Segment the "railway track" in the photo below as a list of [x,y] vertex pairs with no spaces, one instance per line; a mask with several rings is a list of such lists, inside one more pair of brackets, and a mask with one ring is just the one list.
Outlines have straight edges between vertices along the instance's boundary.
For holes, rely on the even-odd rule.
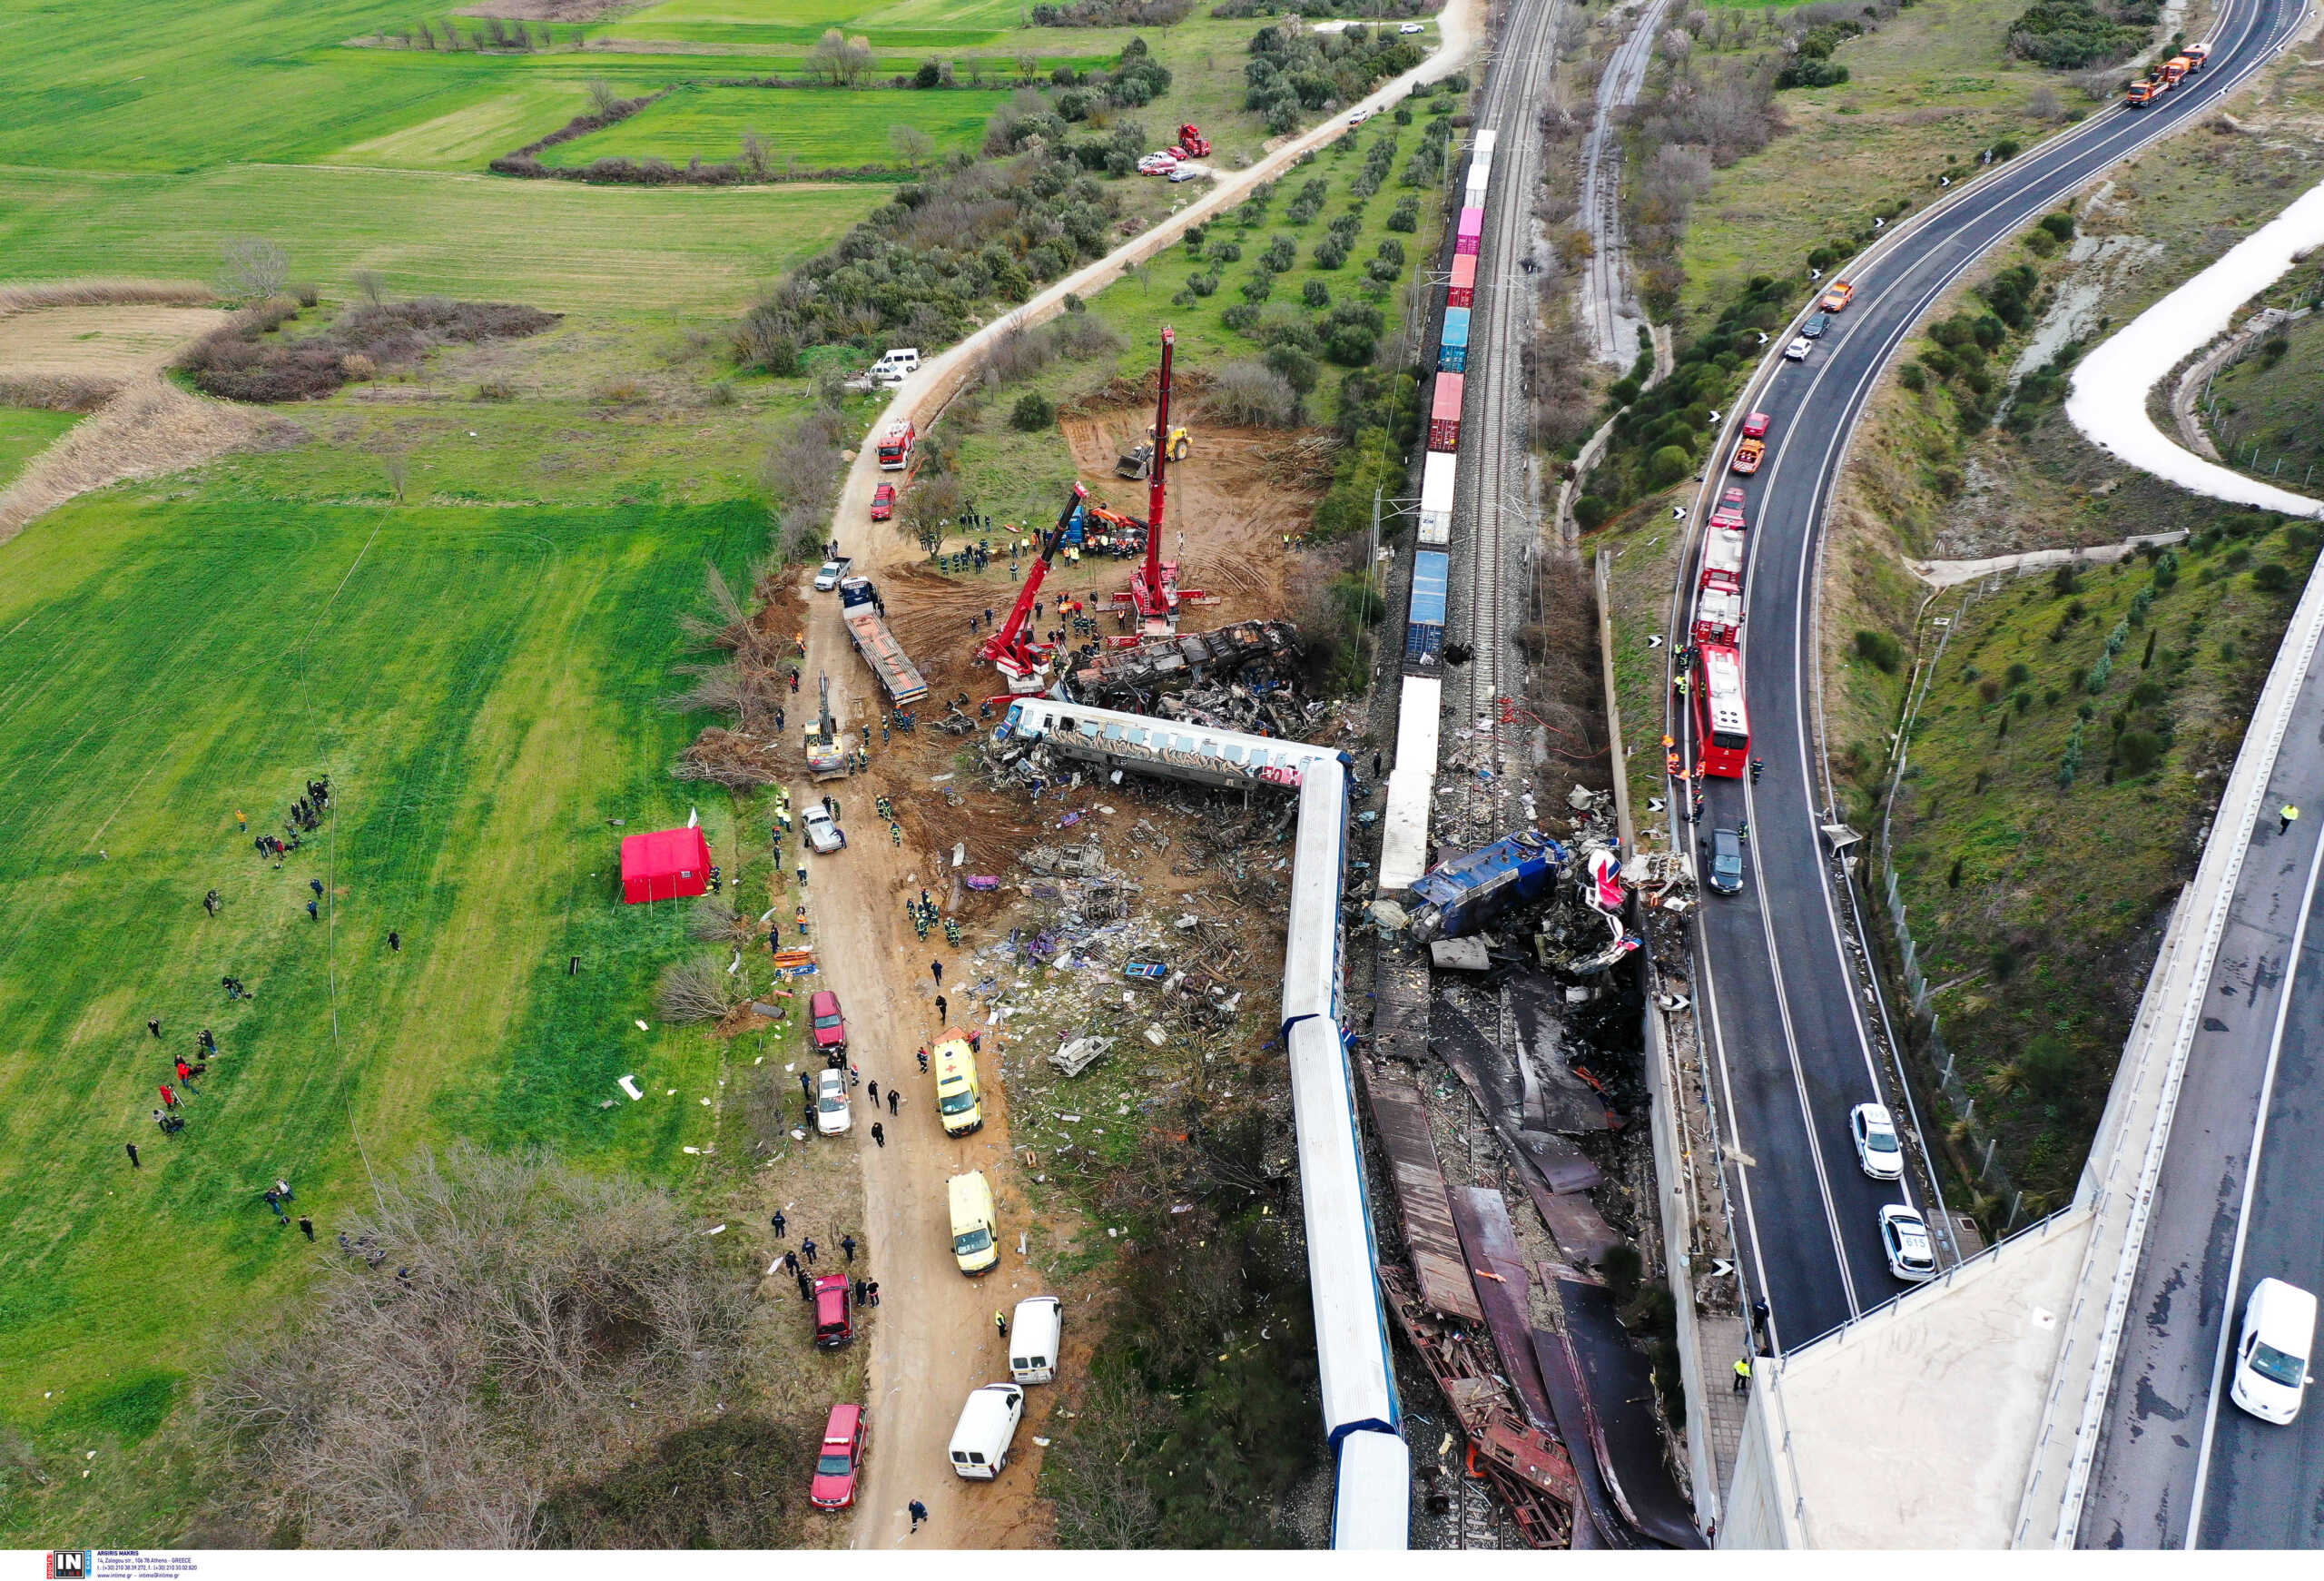
[[1628,244],[1620,211],[1621,151],[1613,124],[1613,111],[1637,101],[1669,0],[1651,0],[1607,64],[1600,79],[1592,125],[1584,151],[1580,204],[1594,245],[1581,291],[1583,317],[1599,361],[1626,369],[1636,360],[1640,345],[1643,318],[1630,309]]
[[1552,43],[1563,0],[1537,0],[1510,11],[1490,66],[1477,120],[1478,129],[1500,132],[1472,319],[1472,365],[1483,372],[1468,384],[1462,420],[1464,469],[1469,468],[1464,567],[1455,578],[1465,607],[1454,613],[1472,656],[1447,679],[1446,696],[1461,712],[1458,729],[1472,730],[1479,753],[1462,793],[1464,835],[1487,839],[1519,811],[1502,708],[1521,671],[1510,640],[1519,614],[1510,601],[1533,553],[1539,526],[1531,471],[1531,410],[1524,390],[1521,349],[1531,329],[1531,275],[1521,267],[1532,243],[1531,194],[1538,178],[1540,139],[1533,123],[1554,66]]

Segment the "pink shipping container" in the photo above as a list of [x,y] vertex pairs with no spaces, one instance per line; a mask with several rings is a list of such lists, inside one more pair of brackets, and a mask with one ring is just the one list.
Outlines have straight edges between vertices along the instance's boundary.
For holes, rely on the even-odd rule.
[[1428,444],[1430,450],[1450,453],[1457,450],[1465,378],[1461,374],[1439,373],[1434,385]]
[[1473,290],[1477,268],[1477,258],[1473,253],[1458,255],[1454,258],[1448,295],[1448,307],[1467,308],[1473,306]]
[[1456,254],[1474,255],[1480,252],[1484,212],[1482,207],[1462,209],[1460,213],[1456,237]]

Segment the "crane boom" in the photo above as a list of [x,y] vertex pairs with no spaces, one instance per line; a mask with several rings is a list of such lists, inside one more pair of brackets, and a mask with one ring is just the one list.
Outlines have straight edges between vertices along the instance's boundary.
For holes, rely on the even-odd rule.
[[1053,530],[1030,569],[1004,625],[980,647],[979,657],[996,666],[1014,680],[1031,677],[1039,671],[1047,651],[1046,646],[1028,638],[1025,629],[1048,570],[1064,540],[1075,514],[1081,509],[1088,495],[1085,486],[1076,481]]
[[1148,509],[1148,539],[1145,569],[1150,589],[1160,586],[1159,547],[1166,506],[1166,473],[1169,450],[1169,413],[1175,336],[1171,327],[1163,330],[1153,457],[1151,465]]

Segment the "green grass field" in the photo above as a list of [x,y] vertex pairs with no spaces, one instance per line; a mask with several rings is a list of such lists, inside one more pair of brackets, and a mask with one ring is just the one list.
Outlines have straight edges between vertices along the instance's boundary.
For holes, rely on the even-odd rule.
[[892,4],[862,4],[857,0],[667,0],[589,28],[592,37],[724,41],[729,37],[759,38],[790,44],[812,44],[828,27],[870,37],[876,48],[959,46],[987,43],[1018,27],[1026,9],[1015,0],[897,0]]
[[774,190],[606,188],[438,173],[237,165],[192,177],[0,171],[0,251],[18,278],[130,273],[208,277],[216,272],[224,242],[253,234],[276,239],[290,252],[294,275],[341,294],[349,270],[377,268],[397,291],[523,301],[555,311],[735,313],[783,270],[828,245],[881,198],[879,187],[795,184]]
[[[695,1034],[638,1029],[660,962],[684,949],[677,910],[618,904],[618,817],[631,832],[684,822],[691,797],[665,771],[688,726],[655,707],[675,650],[674,614],[694,600],[705,558],[736,569],[764,530],[756,507],[519,510],[268,507],[230,497],[235,463],[222,464],[220,492],[189,501],[119,490],[67,506],[9,545],[0,582],[0,815],[15,835],[0,859],[0,1415],[55,1464],[102,1443],[103,1484],[64,1493],[111,1511],[106,1541],[162,1541],[182,1487],[121,1486],[135,1464],[88,1403],[133,1365],[176,1385],[298,1289],[317,1254],[267,1216],[256,1194],[281,1174],[323,1235],[366,1196],[365,1175],[455,1131],[497,1146],[543,1141],[567,1156],[676,1177],[719,1123],[718,1045]],[[335,786],[336,817],[279,872],[236,830],[237,809],[272,833],[307,776],[326,771]],[[221,1049],[175,1140],[150,1124],[158,1082],[206,1025]],[[700,798],[723,858],[740,879],[723,797]],[[229,1005],[218,982],[231,972],[256,999]],[[305,915],[310,878],[326,885],[324,922]],[[653,1095],[633,1105],[614,1084],[628,1072]],[[21,1501],[0,1530],[32,1542]],[[226,903],[213,921],[199,902],[215,885]]]
[[736,158],[746,132],[765,135],[777,163],[791,161],[808,170],[900,163],[889,143],[891,125],[912,125],[929,135],[939,153],[979,146],[988,117],[1010,95],[1001,91],[845,91],[704,86],[684,88],[624,122],[542,152],[543,163],[572,166],[606,156],[656,157],[682,165],[692,155],[714,163]]
[[33,409],[0,408],[0,489],[5,489],[15,478],[25,463],[78,421],[79,414]]
[[[1829,88],[1788,90],[1776,95],[1787,129],[1762,151],[1713,174],[1709,191],[1697,200],[1683,247],[1688,309],[1724,302],[1738,283],[1754,274],[1805,271],[1805,252],[1829,237],[1845,237],[1895,199],[1909,197],[1916,209],[1940,194],[1939,177],[1971,173],[1980,150],[2005,135],[2029,145],[2050,130],[2026,111],[2037,88],[2050,87],[2065,111],[2079,114],[2092,106],[2062,77],[2011,59],[2004,53],[2008,22],[2024,8],[2020,0],[1924,0],[1837,48],[1831,59],[1849,68],[1851,81]],[[1698,70],[1729,57],[1699,51]]]

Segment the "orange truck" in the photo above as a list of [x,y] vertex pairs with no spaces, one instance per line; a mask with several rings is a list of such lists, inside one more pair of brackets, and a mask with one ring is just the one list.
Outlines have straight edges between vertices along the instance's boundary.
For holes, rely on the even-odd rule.
[[1818,303],[1819,311],[1835,313],[1844,311],[1852,300],[1854,289],[1853,284],[1846,282],[1836,282],[1824,294]]
[[2144,107],[2153,103],[2165,90],[2165,84],[2154,79],[2141,79],[2132,83],[2127,89],[2125,103],[2129,107]]
[[2165,62],[2160,74],[2166,86],[2176,86],[2195,69],[2195,64],[2184,55],[2178,55]]

